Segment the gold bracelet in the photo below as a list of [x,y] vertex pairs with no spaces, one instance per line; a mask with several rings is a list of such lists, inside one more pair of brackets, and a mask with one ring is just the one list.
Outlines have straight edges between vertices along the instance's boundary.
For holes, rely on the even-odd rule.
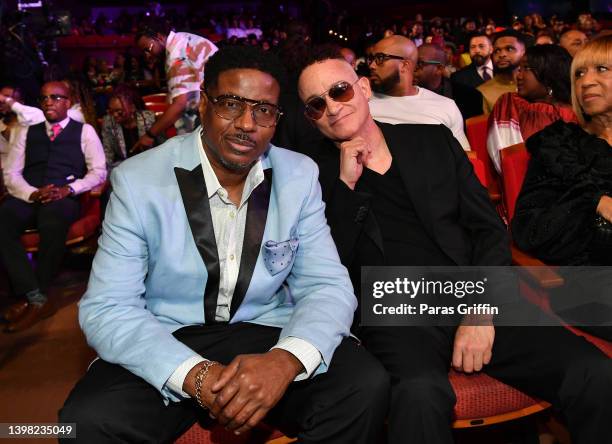
[[217,363],[214,361],[205,361],[204,365],[200,369],[197,373],[195,378],[196,400],[199,405],[204,409],[207,409],[207,406],[203,403],[201,395],[201,390],[203,383],[206,378],[209,371],[212,366]]

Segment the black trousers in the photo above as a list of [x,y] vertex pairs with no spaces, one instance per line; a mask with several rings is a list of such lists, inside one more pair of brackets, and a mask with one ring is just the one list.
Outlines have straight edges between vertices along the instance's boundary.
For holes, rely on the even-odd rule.
[[[67,233],[71,224],[79,217],[80,205],[76,198],[66,198],[46,204],[30,203],[9,196],[0,206],[0,256],[7,270],[15,293],[22,294],[37,288],[44,292],[59,269],[64,252]],[[31,228],[35,228],[39,231],[40,240],[36,272],[32,268],[25,250],[20,241],[20,237],[25,230]]]
[[[388,375],[380,363],[352,339],[345,339],[336,350],[327,372],[304,381],[293,382],[275,408],[270,411],[265,421],[291,435],[297,434],[301,442],[338,443],[374,443],[381,434],[388,403],[389,385]],[[77,383],[59,414],[60,422],[76,422],[77,442],[90,443],[133,443],[172,442],[192,425],[200,415],[208,415],[192,400],[164,405],[159,391],[121,366],[98,360],[90,368],[85,376]],[[281,329],[246,323],[186,327],[175,332],[175,337],[205,357],[227,365],[238,354],[266,352],[277,342]]]
[[[612,431],[612,361],[590,343],[561,327],[497,327],[491,361],[483,370],[487,374],[522,391],[553,403],[565,417],[574,444],[596,444],[609,442]],[[389,415],[389,443],[433,444],[453,443],[450,425],[456,397],[448,378],[455,332],[455,327],[364,327],[361,332],[364,344],[386,367],[391,377],[391,397]]]

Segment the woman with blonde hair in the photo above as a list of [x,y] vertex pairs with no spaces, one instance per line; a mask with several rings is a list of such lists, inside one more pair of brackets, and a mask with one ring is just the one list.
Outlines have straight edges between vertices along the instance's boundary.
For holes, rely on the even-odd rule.
[[[574,58],[571,67],[571,99],[579,124],[557,121],[528,139],[526,145],[531,157],[512,223],[513,237],[518,246],[548,263],[563,265],[612,265],[612,35],[592,39]],[[584,286],[594,281],[581,269],[575,269],[577,274],[565,276],[567,282],[560,295],[551,298],[554,310],[567,320],[578,325],[597,324],[601,326],[589,328],[595,333],[612,341],[612,299],[607,288],[600,287],[601,291],[588,300]],[[612,285],[610,277],[601,275],[594,278],[607,279],[607,285]],[[611,274],[606,266],[605,274]]]

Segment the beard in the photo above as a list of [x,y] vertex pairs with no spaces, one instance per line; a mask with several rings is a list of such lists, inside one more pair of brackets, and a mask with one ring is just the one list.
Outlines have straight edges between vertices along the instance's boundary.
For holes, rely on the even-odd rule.
[[471,57],[472,61],[476,64],[474,65],[478,67],[484,66],[488,59],[489,58],[478,54]]
[[501,67],[501,68],[494,65],[494,74],[510,74],[514,72],[518,67],[519,66],[519,62],[515,63],[517,64],[509,64],[509,65],[505,67]]
[[399,70],[396,70],[395,72],[386,78],[381,78],[376,82],[371,81],[371,85],[373,90],[378,93],[387,94],[400,82]]

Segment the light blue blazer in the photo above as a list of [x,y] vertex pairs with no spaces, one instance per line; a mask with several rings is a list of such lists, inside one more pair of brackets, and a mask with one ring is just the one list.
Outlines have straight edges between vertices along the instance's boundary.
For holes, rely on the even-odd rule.
[[[164,385],[181,363],[195,355],[194,351],[174,338],[172,332],[184,326],[205,323],[207,319],[213,319],[218,287],[219,266],[198,148],[198,130],[190,134],[176,137],[158,147],[125,161],[114,170],[111,178],[113,191],[107,210],[87,290],[79,305],[79,321],[89,343],[103,360],[121,365],[156,387],[167,399],[178,400]],[[247,322],[282,328],[280,338],[291,336],[306,340],[320,351],[323,361],[317,372],[324,372],[342,338],[348,336],[357,302],[347,272],[340,261],[325,218],[316,164],[307,157],[272,145],[262,159],[266,180],[253,192],[248,204],[247,223],[239,276],[232,302],[230,323]],[[288,255],[281,262],[275,261],[275,251]]]

